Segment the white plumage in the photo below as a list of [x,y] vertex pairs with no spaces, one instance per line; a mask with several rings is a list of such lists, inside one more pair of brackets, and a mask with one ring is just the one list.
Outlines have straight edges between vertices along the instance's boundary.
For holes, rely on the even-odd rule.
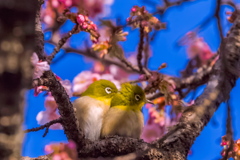
[[[107,105],[107,103],[102,101],[97,100],[88,96],[84,96],[82,97],[77,99],[73,104],[76,109],[76,115],[79,122],[79,126],[83,131],[86,137],[87,138],[94,141],[99,139],[102,126],[102,123],[103,117],[106,113],[106,111],[108,111],[110,105]],[[109,102],[110,104],[110,99]]]

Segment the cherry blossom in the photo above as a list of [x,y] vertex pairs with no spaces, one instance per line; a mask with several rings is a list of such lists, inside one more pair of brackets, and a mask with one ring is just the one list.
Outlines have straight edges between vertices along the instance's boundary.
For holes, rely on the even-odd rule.
[[[56,119],[60,117],[60,116],[57,112],[57,107],[58,107],[56,102],[55,101],[53,96],[49,95],[45,98],[45,100],[44,105],[46,109],[46,111],[43,111],[39,112],[36,118],[36,119],[38,123],[38,124],[42,125],[48,123],[48,122]],[[62,129],[62,128],[61,124],[57,123],[58,124],[55,124],[51,126],[50,125],[50,129]]]
[[188,32],[184,38],[183,40],[187,41],[184,43],[188,44],[187,52],[190,59],[192,59],[196,57],[200,57],[199,58],[202,64],[206,64],[207,61],[212,57],[214,53],[213,53],[208,45],[204,40],[202,37],[198,37],[195,32]]
[[103,64],[102,63],[97,61],[97,62],[94,63],[93,69],[92,69],[94,73],[97,73],[102,75],[103,74],[111,74],[114,79],[114,81],[119,81],[116,83],[122,83],[128,81],[128,78],[130,74],[121,68],[115,65],[109,65],[107,66]]
[[101,78],[99,79],[103,79],[108,80],[114,83],[119,90],[120,86],[120,82],[116,80],[112,74],[105,74],[101,75]]
[[34,52],[31,58],[31,62],[34,67],[33,79],[40,78],[44,72],[50,70],[50,66],[49,65],[46,61],[39,61],[39,59],[36,53]]
[[92,73],[91,71],[83,71],[80,73],[74,78],[73,83],[73,95],[77,96],[78,95],[79,95],[86,90],[89,85],[95,81],[100,79],[101,76],[100,75],[96,73]]
[[52,160],[77,160],[77,155],[76,144],[72,141],[71,140],[67,143],[53,144],[46,145],[44,150],[45,150],[46,153],[49,154]]
[[73,0],[73,5],[76,6],[84,8],[88,13],[90,17],[95,18],[105,17],[106,16],[110,14],[111,10],[110,8],[114,1],[115,0]]
[[165,115],[164,110],[157,111],[155,107],[151,107],[153,106],[150,104],[146,104],[146,108],[150,109],[149,110],[149,118],[146,125],[144,126],[143,131],[141,137],[144,141],[149,142],[151,142],[159,138],[164,134],[166,130],[166,126],[168,126],[170,125],[170,121],[169,117]]
[[[42,112],[39,112],[36,118],[36,121],[37,119],[39,125],[43,125],[49,122],[50,121],[57,119],[61,116],[55,112],[49,113],[51,112],[44,111],[40,111]],[[58,124],[54,124],[49,127],[51,129],[62,129],[62,128],[61,124],[57,123]]]
[[143,27],[144,31],[144,32],[148,33],[152,31],[153,29],[158,30],[163,29],[165,28],[165,24],[160,22],[160,21],[146,10],[144,6],[143,7],[135,6],[131,8],[131,11],[130,16],[131,17],[127,18],[127,22],[134,28]]

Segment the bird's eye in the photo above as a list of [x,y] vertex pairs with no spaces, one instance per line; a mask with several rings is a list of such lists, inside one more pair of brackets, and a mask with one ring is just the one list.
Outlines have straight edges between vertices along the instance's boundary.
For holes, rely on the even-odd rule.
[[135,98],[138,102],[140,99],[140,95],[136,94],[138,95],[135,95]]
[[106,87],[105,90],[107,94],[109,94],[113,91],[112,90],[110,87]]

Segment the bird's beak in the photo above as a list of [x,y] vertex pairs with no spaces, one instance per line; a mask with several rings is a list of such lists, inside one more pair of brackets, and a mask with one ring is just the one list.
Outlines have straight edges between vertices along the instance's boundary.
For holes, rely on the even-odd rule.
[[145,103],[155,104],[153,102],[147,99],[146,98]]

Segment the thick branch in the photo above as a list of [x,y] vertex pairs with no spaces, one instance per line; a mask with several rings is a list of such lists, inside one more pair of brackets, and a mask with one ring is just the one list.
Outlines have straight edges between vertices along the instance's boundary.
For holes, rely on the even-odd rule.
[[49,89],[56,102],[58,105],[58,109],[61,116],[62,122],[63,123],[61,123],[64,129],[64,133],[65,133],[68,139],[68,140],[72,140],[76,142],[77,145],[78,143],[78,150],[79,148],[80,150],[83,145],[84,134],[78,129],[77,120],[74,114],[74,110],[71,102],[70,101],[69,97],[66,92],[64,88],[59,81],[55,78],[54,74],[50,71],[48,71],[44,73],[43,78],[46,78],[50,80],[46,81],[42,81],[44,86],[50,87],[49,88]]

